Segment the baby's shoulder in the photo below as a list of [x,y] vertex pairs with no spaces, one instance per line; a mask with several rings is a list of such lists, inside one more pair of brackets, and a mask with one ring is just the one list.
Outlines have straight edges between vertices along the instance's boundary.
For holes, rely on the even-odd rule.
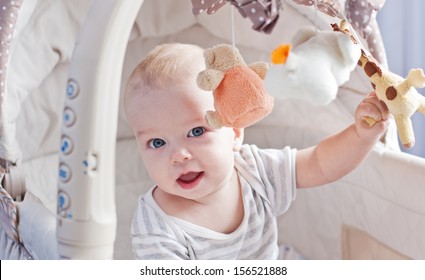
[[147,193],[139,197],[136,209],[134,214],[133,221],[133,233],[148,236],[152,235],[174,237],[174,239],[178,239],[179,234],[178,229],[170,219],[161,209],[156,203],[152,196],[150,192]]

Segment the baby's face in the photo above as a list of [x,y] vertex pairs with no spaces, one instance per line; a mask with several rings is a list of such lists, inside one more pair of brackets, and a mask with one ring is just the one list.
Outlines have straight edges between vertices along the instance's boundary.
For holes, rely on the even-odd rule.
[[209,110],[214,110],[212,94],[201,90],[195,85],[181,87],[177,87],[164,91],[146,93],[135,96],[130,100],[127,112],[129,122],[136,136],[142,158],[149,174],[159,188],[168,193],[189,199],[201,199],[216,191],[220,188],[228,184],[234,168],[234,142],[236,135],[234,130],[230,128],[212,129],[205,120],[205,113]]

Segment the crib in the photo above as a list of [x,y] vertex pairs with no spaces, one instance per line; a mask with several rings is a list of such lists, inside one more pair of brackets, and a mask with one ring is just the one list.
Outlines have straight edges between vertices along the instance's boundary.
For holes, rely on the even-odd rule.
[[[211,15],[193,15],[191,0],[137,0],[127,1],[105,0],[45,0],[40,1],[23,1],[13,36],[7,70],[7,89],[2,108],[2,141],[9,144],[1,150],[1,196],[0,259],[132,259],[130,225],[138,196],[153,185],[138,155],[136,141],[124,118],[121,93],[131,72],[144,55],[156,45],[166,42],[183,42],[208,47],[221,43],[232,43],[231,21],[233,17],[235,30],[235,43],[247,62],[269,61],[269,52],[279,44],[289,42],[299,28],[310,24],[326,31],[338,19],[316,11],[313,6],[300,5],[291,0],[282,1],[283,9],[271,35],[252,30],[252,22],[236,14],[232,17],[231,5],[227,4]],[[279,241],[293,246],[308,259],[425,259],[425,160],[399,151],[394,123],[385,136],[376,146],[370,155],[356,170],[334,183],[318,188],[298,191],[296,200],[285,215],[279,218]],[[315,144],[323,138],[344,128],[352,122],[356,106],[372,89],[362,70],[358,67],[351,73],[350,80],[339,88],[337,98],[326,106],[315,106],[306,101],[276,98],[274,111],[263,120],[246,129],[245,142],[264,147],[280,148],[287,145],[300,149]]]

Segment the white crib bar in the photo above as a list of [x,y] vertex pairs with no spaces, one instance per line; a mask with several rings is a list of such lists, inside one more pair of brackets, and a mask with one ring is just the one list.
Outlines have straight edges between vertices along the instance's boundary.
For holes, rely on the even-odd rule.
[[116,233],[115,180],[115,152],[120,86],[123,63],[129,35],[143,0],[120,1],[112,0],[95,0],[91,6],[76,43],[71,63],[63,118],[59,172],[57,226],[58,250],[61,258],[78,259],[111,259],[113,254],[113,245]]

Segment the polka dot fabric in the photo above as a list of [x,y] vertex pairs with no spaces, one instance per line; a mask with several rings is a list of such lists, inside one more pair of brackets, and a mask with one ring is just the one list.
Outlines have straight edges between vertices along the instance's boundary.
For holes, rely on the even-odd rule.
[[193,14],[197,15],[205,11],[209,14],[213,14],[220,8],[228,2],[236,7],[240,13],[245,18],[249,18],[253,24],[253,29],[257,31],[269,34],[271,33],[279,17],[279,12],[282,5],[280,0],[260,0],[256,1],[250,0],[192,0],[193,9],[192,10]]
[[202,0],[196,1],[198,0],[192,0],[193,9],[192,10],[193,14],[197,15],[205,11],[209,14],[213,14],[214,13],[220,8],[224,5],[225,5],[227,1],[225,0]]
[[335,16],[344,19],[343,9],[338,0],[293,0],[295,3],[304,5],[308,6],[312,6],[316,4],[314,3],[317,2],[317,6],[318,10],[330,16],[335,17]]
[[[15,27],[19,10],[23,0],[9,0],[7,1],[0,1],[0,129],[1,127],[0,135],[4,133],[3,129],[4,115],[4,103],[6,92],[6,87],[5,83],[6,79],[6,71],[8,66],[10,45]],[[19,238],[17,228],[17,210],[14,201],[4,188],[0,184],[0,220],[3,228],[9,237],[19,243]],[[0,175],[0,182],[2,181],[4,173]],[[0,172],[5,172],[1,166],[0,168]],[[0,158],[1,163],[6,162]]]
[[[0,106],[1,104],[0,112],[2,112],[3,105],[3,101],[5,96],[5,87],[6,73],[9,56],[10,43],[12,38],[16,23],[19,9],[20,9],[23,0],[8,0],[6,1],[0,1]],[[2,119],[0,116],[0,122]]]
[[347,19],[359,35],[366,39],[370,53],[383,65],[387,66],[387,61],[385,51],[385,49],[383,45],[381,36],[376,19],[376,15],[378,11],[382,8],[385,2],[384,0],[348,0],[345,7]]

